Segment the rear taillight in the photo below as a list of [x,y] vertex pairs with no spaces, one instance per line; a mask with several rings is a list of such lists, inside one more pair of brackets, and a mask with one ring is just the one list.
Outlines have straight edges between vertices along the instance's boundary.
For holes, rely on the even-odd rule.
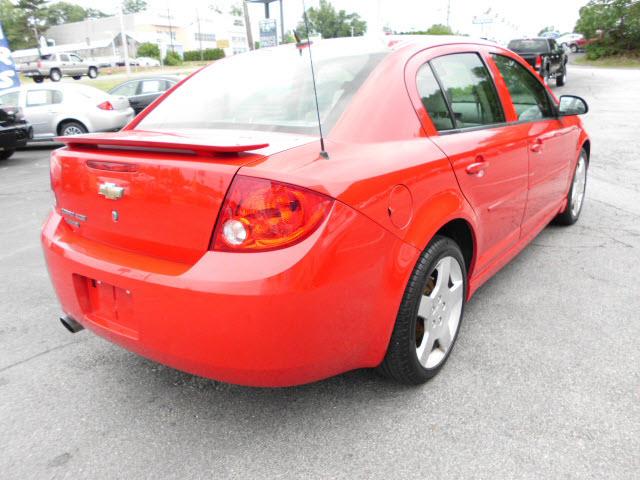
[[542,66],[542,58],[539,54],[536,58],[535,65],[535,67],[538,71]]
[[211,244],[211,249],[221,251],[246,252],[266,251],[290,246],[303,240],[313,233],[321,224],[328,214],[333,203],[332,199],[322,194],[303,188],[270,180],[239,176],[232,182],[219,215]]
[[51,189],[54,194],[54,205],[57,206],[58,204],[57,191],[61,181],[62,171],[62,167],[56,151],[52,151],[50,158],[50,181]]
[[111,111],[109,110],[114,110],[114,108],[110,101],[105,101],[96,106],[100,109],[105,110]]
[[40,69],[42,68],[42,63],[39,59],[37,62],[37,68]]

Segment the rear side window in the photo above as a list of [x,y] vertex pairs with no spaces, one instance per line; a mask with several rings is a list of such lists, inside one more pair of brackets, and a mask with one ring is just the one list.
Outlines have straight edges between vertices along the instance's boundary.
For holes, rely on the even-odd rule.
[[27,92],[26,103],[26,107],[32,107],[62,103],[62,92],[55,90],[32,90]]
[[547,40],[543,39],[521,39],[517,40],[512,40],[508,45],[509,49],[519,53],[543,53],[548,52],[549,46]]
[[472,53],[463,53],[443,56],[432,60],[431,64],[443,89],[451,110],[454,114],[455,128],[470,128],[505,122],[505,117],[492,78],[478,54]]
[[135,81],[131,81],[119,86],[111,91],[110,94],[124,96],[128,97],[132,96],[136,94],[139,82]]
[[520,121],[532,121],[553,116],[553,110],[545,87],[524,67],[516,61],[505,56],[499,55],[493,55],[493,59],[505,82],[509,91],[516,112]]
[[0,105],[3,106],[18,106],[19,102],[19,92],[12,92],[2,95],[0,95]]
[[423,105],[429,114],[432,121],[435,127],[438,131],[452,130],[455,126],[448,106],[443,93],[437,81],[429,64],[425,64],[419,70],[416,78],[418,91],[420,95]]
[[139,94],[148,94],[161,92],[166,90],[166,85],[164,80],[143,80],[140,84],[140,89]]

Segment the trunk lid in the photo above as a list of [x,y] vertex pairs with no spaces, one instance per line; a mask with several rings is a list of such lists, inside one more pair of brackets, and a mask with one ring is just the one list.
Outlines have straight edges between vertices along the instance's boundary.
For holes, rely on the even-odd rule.
[[52,153],[52,184],[56,197],[58,210],[73,233],[86,239],[121,249],[182,263],[193,263],[207,251],[219,209],[234,176],[240,167],[258,161],[271,154],[309,142],[314,138],[275,133],[224,131],[189,133],[144,132],[132,130],[109,134],[95,134],[59,138],[67,147]]

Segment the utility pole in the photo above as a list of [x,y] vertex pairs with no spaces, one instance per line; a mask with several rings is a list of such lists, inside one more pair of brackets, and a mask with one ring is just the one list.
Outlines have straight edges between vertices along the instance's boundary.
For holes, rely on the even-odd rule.
[[128,44],[125,32],[124,25],[124,15],[122,5],[120,2],[119,7],[119,18],[120,28],[121,42],[123,49],[124,60],[126,71],[127,76],[131,76],[131,71],[130,67],[128,51]]
[[167,8],[168,16],[169,28],[170,40],[170,44],[171,52],[174,52],[173,35],[172,25],[171,20],[171,13],[169,8]]
[[282,41],[280,42],[284,44],[285,40],[284,18],[283,7],[283,0],[279,0],[280,15],[281,33]]
[[243,8],[247,38],[250,50],[255,50],[255,45],[253,39],[251,28],[250,19],[246,0],[242,0]]
[[451,0],[448,0],[447,13],[447,19],[446,24],[449,28],[450,26],[450,16],[451,4]]
[[198,29],[199,46],[200,52],[200,60],[203,61],[203,56],[202,39],[201,26],[199,14],[198,10],[196,8],[196,13]]

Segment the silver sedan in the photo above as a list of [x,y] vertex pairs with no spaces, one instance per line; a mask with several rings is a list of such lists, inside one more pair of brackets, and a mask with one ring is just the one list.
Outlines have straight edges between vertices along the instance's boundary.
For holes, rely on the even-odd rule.
[[9,105],[21,107],[25,117],[33,125],[33,142],[50,141],[56,136],[67,136],[91,132],[116,131],[120,129],[133,119],[134,113],[125,97],[112,95],[90,86],[69,84],[58,84],[54,85],[32,85],[13,88],[0,92],[0,106]]

